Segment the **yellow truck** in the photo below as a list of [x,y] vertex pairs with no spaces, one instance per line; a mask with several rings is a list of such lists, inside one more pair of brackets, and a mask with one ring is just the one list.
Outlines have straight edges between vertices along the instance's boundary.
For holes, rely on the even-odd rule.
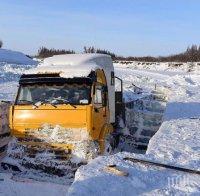
[[[24,154],[16,150],[19,145],[23,146],[23,152],[29,154],[31,158],[38,158],[38,153],[47,151],[63,159],[69,159],[69,156],[78,159],[88,159],[100,154],[109,154],[116,147],[118,139],[118,135],[115,131],[115,126],[120,115],[123,116],[122,80],[116,78],[120,81],[121,87],[119,91],[115,93],[115,76],[111,56],[100,54],[72,54],[68,55],[58,55],[47,58],[38,67],[31,70],[27,73],[21,76],[19,83],[19,87],[15,103],[10,107],[9,123],[12,135],[17,139],[10,146],[8,150],[8,155],[13,158],[23,159]],[[28,166],[33,167],[29,158]],[[44,162],[40,160],[39,166]]]

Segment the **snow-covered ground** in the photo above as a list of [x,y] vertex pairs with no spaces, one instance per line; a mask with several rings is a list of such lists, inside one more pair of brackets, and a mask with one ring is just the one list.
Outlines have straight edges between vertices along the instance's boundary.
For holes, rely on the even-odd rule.
[[[34,193],[34,195],[130,195],[183,195],[187,194],[200,195],[200,176],[146,165],[123,160],[124,157],[132,157],[164,163],[199,170],[200,166],[200,134],[199,130],[200,124],[200,95],[199,91],[200,87],[199,68],[196,64],[191,69],[191,65],[172,66],[165,63],[150,65],[140,64],[135,67],[135,63],[129,64],[121,64],[117,63],[115,66],[116,75],[122,78],[124,82],[125,99],[128,101],[150,94],[155,88],[168,96],[168,101],[162,125],[159,130],[150,141],[147,151],[145,155],[134,154],[122,152],[111,156],[98,157],[85,166],[81,166],[76,173],[75,180],[71,187],[48,182],[38,182],[33,180],[27,179],[17,181],[15,177],[8,173],[0,173],[0,195],[25,195]],[[1,90],[0,99],[9,100],[13,100],[13,96],[16,92],[18,77],[22,73],[31,66],[5,63],[0,63],[1,74],[0,89]],[[106,166],[115,164],[119,170],[129,173],[128,176],[121,176],[107,171]],[[134,95],[135,85],[143,89],[143,93]]]
[[[100,195],[184,195],[189,194],[196,195],[200,195],[200,176],[156,167],[123,160],[124,157],[133,157],[187,168],[199,170],[200,166],[200,134],[199,130],[200,124],[200,95],[199,91],[200,87],[200,79],[198,74],[198,70],[191,72],[181,71],[177,68],[171,71],[166,70],[165,66],[160,65],[160,71],[146,69],[138,70],[133,67],[129,66],[121,68],[120,64],[116,64],[116,75],[120,76],[124,80],[125,86],[125,92],[131,92],[133,87],[132,83],[144,89],[149,92],[156,87],[168,95],[168,102],[162,125],[159,130],[150,141],[146,155],[139,155],[128,153],[121,153],[108,157],[99,157],[91,162],[87,165],[79,168],[76,174],[75,180],[69,190],[69,195],[96,195],[97,192]],[[128,172],[129,176],[118,176],[114,173],[110,173],[105,171],[106,166],[115,164],[119,170]]]
[[28,57],[24,54],[20,52],[13,51],[4,49],[0,49],[0,87],[1,91],[0,96],[0,100],[14,100],[16,93],[18,82],[18,80],[21,74],[23,74],[25,71],[26,70],[36,66],[38,64],[37,61],[35,61]]
[[5,49],[0,49],[0,62],[4,62],[14,64],[21,64],[25,65],[23,64],[30,65],[35,65],[37,62],[28,57],[24,54],[20,52],[16,51],[9,50]]
[[200,73],[200,66],[199,68],[200,63],[198,62],[190,62],[186,63],[176,62],[166,62],[162,63],[158,62],[146,62],[128,61],[117,61],[119,62],[115,62],[115,67],[121,67],[134,69],[141,70],[155,71],[160,72],[167,71],[168,73],[172,72],[170,73],[174,74],[174,72],[179,74],[187,72],[191,72]]
[[28,196],[26,195],[33,196],[62,196],[66,195],[66,193],[69,187],[61,185],[48,182],[41,182],[23,178],[24,179],[17,179],[10,173],[0,173],[0,196]]
[[[17,89],[18,82],[20,75],[24,73],[27,70],[37,65],[37,62],[32,60],[21,53],[0,49],[0,100],[8,100],[13,101],[15,97]],[[41,196],[45,195],[52,196],[58,195],[62,196],[66,195],[66,193],[69,187],[67,185],[57,184],[50,182],[42,182],[30,179],[22,178],[21,179],[17,178],[13,174],[9,173],[4,173],[0,172],[0,196],[23,196],[32,195],[36,196],[41,195]],[[0,110],[0,124],[2,127],[3,120],[3,116]]]

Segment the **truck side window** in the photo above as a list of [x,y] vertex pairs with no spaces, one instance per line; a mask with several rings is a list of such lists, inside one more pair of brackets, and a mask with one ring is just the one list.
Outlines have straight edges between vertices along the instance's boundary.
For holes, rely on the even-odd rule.
[[102,104],[102,86],[96,86],[95,89],[95,96],[94,103],[97,104]]

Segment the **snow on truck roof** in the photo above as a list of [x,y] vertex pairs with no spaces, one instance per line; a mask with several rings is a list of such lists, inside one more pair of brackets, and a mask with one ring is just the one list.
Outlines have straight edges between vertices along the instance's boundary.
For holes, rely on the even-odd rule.
[[102,69],[106,72],[110,72],[114,70],[111,57],[109,55],[101,54],[67,54],[65,55],[55,55],[55,56],[44,59],[43,63],[39,64],[37,67],[33,69],[28,71],[28,74],[32,73],[36,74],[43,73],[60,73],[61,78],[62,77],[68,78],[79,77],[86,77],[91,73],[89,72],[94,71],[97,69]]
[[103,69],[106,77],[108,89],[109,104],[110,112],[110,123],[115,122],[115,92],[114,85],[112,85],[111,80],[111,72],[115,70],[114,69],[111,57],[109,55],[99,54],[69,54],[65,55],[55,55],[55,56],[44,59],[43,63],[40,64],[35,68],[25,73],[30,74],[36,74],[55,73],[59,73],[60,77],[68,78],[81,77],[88,77],[92,70],[93,71],[94,71],[98,69]]

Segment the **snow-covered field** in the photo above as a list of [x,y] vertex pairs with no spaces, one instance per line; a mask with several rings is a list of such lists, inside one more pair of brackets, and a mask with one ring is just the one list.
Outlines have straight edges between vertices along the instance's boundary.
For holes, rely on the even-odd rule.
[[[196,63],[191,69],[191,64],[186,64],[179,66],[172,66],[165,63],[158,63],[150,65],[134,63],[128,64],[123,64],[117,63],[115,66],[116,75],[122,78],[124,82],[125,99],[128,101],[147,95],[153,90],[160,91],[168,96],[168,101],[162,125],[159,130],[150,141],[146,154],[142,155],[123,152],[110,156],[101,156],[91,161],[85,166],[81,166],[76,173],[75,180],[70,188],[64,185],[48,182],[39,182],[29,179],[17,179],[12,174],[6,173],[0,173],[0,195],[60,195],[184,195],[189,194],[196,195],[200,195],[200,176],[156,167],[123,160],[126,157],[134,157],[146,160],[151,160],[192,169],[199,170],[200,166],[200,134],[199,130],[200,124],[200,95],[199,91],[200,87],[199,68]],[[1,74],[0,85],[0,99],[8,100],[12,100],[16,91],[19,75],[31,67],[25,63],[11,63],[7,62],[5,63],[0,63]],[[116,165],[117,169],[128,173],[128,176],[121,176],[107,170],[107,165]],[[135,85],[143,89],[143,94],[134,94]]]

